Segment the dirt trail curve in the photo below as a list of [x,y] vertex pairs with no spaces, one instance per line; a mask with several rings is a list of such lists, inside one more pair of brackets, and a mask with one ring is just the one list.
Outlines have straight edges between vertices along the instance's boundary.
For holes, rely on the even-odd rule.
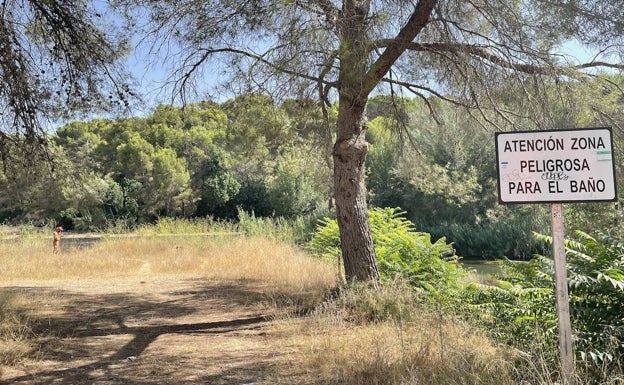
[[270,334],[271,310],[259,300],[263,294],[249,282],[212,282],[205,280],[161,279],[147,282],[87,283],[56,283],[45,286],[20,285],[0,287],[1,291],[24,290],[39,299],[38,308],[28,312],[36,333],[43,336],[33,363],[0,372],[0,385],[39,384],[111,385],[188,384],[274,384],[276,371],[284,362],[286,345],[279,341],[280,337]]

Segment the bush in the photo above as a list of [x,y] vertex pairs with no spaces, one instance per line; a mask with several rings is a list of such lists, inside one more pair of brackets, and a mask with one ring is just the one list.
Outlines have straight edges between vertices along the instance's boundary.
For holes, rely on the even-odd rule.
[[[463,272],[458,266],[452,245],[446,243],[445,238],[441,238],[432,243],[430,234],[415,231],[412,223],[403,217],[405,213],[391,208],[374,208],[369,213],[374,246],[382,279],[390,281],[400,278],[408,280],[412,287],[432,293],[442,290],[457,289]],[[336,259],[340,257],[340,240],[337,222],[335,219],[325,218],[320,222],[314,235],[308,246],[313,253],[324,258]]]
[[616,365],[624,360],[624,309],[621,305],[624,301],[624,244],[614,239],[606,237],[599,240],[583,232],[576,231],[578,241],[570,240],[566,241],[568,260],[568,281],[570,289],[570,309],[574,331],[577,339],[576,346],[581,360],[604,368],[609,366]]
[[[591,378],[591,383],[602,383],[615,373],[622,373],[620,363],[624,358],[624,309],[621,305],[624,301],[624,244],[613,239],[605,238],[599,240],[585,233],[576,231],[577,240],[565,240],[566,244],[570,309],[577,360],[582,363],[587,376]],[[556,365],[557,353],[557,323],[553,260],[547,257],[539,255],[528,263],[506,261],[502,264],[503,272],[499,278],[497,286],[483,286],[473,285],[466,298],[472,303],[471,308],[486,328],[500,340],[546,358],[551,364]],[[548,244],[552,242],[552,237],[536,234],[536,238]]]
[[469,303],[467,316],[478,322],[495,339],[525,351],[530,351],[534,353],[539,349],[538,356],[547,358],[551,362],[556,359],[557,347],[557,323],[555,310],[554,281],[551,274],[544,272],[552,269],[552,262],[546,258],[537,257],[527,262],[515,262],[506,259],[500,262],[502,272],[496,278],[495,285],[470,284],[464,292],[465,302]]

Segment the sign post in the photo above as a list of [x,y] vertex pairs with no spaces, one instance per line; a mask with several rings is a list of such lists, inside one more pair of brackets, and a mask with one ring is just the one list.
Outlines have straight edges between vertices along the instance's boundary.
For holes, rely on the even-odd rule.
[[572,343],[563,219],[562,202],[617,201],[613,155],[612,128],[597,128],[496,133],[496,146],[499,202],[504,204],[511,203],[550,203],[559,333],[559,344],[561,360],[562,378],[564,385],[574,385],[574,352]]
[[569,298],[567,280],[566,258],[564,240],[564,229],[562,205],[558,203],[551,203],[551,222],[553,242],[553,249],[555,276],[557,312],[559,332],[559,344],[562,375],[564,385],[573,385],[575,368],[573,347],[572,342],[569,304]]

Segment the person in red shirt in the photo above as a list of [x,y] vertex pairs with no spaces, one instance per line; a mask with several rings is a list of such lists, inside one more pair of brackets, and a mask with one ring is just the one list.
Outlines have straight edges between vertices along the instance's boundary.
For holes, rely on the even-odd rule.
[[60,250],[60,242],[63,230],[62,226],[57,226],[53,234],[53,253],[55,254],[59,252]]

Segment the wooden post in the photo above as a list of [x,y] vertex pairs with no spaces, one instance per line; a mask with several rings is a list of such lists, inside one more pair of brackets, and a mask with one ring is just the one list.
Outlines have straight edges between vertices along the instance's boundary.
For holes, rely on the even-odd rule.
[[574,385],[574,373],[575,369],[574,352],[572,344],[567,277],[566,257],[564,241],[563,210],[561,203],[551,203],[551,216],[553,247],[556,291],[559,333],[559,342],[562,376],[563,385]]

